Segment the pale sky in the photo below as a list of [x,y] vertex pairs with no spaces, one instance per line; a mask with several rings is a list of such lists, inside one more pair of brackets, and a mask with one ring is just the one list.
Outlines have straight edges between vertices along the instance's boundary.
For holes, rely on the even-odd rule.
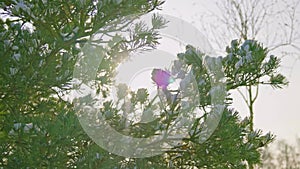
[[[298,105],[300,102],[297,97],[300,95],[300,57],[298,54],[298,58],[290,56],[283,57],[280,72],[287,76],[290,83],[289,85],[283,89],[274,89],[271,87],[261,87],[260,89],[259,96],[255,104],[255,110],[254,125],[256,129],[261,129],[265,132],[270,131],[277,136],[277,139],[284,139],[293,144],[296,136],[300,137],[300,112]],[[214,13],[219,16],[220,12],[219,9],[216,5],[216,1],[206,0],[187,0],[183,1],[179,0],[167,0],[163,6],[161,13],[171,15],[182,19],[190,23],[196,27],[201,31],[204,23],[210,23],[209,18],[203,17],[203,14],[210,15]],[[233,107],[237,109],[243,117],[249,113],[246,107],[238,93],[234,93],[234,102]],[[298,6],[296,18],[300,18],[300,6]],[[204,32],[202,32],[208,36],[213,36]],[[299,27],[294,30],[299,31]],[[281,54],[276,55],[281,57]],[[230,39],[228,43],[229,45]]]

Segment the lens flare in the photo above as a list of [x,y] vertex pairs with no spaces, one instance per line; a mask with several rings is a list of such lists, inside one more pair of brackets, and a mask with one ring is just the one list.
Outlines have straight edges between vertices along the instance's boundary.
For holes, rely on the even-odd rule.
[[161,69],[153,69],[152,74],[151,72],[152,77],[151,77],[154,82],[155,82],[157,86],[163,89],[166,89],[169,84],[174,82],[175,81],[174,79],[169,72],[165,71]]

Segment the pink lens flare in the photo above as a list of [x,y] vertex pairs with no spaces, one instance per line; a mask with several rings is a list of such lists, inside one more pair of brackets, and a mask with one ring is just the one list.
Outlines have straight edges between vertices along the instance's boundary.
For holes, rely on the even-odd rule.
[[161,69],[153,69],[152,74],[151,72],[152,77],[151,77],[154,82],[155,82],[157,86],[162,88],[165,89],[166,89],[169,84],[175,81],[174,79],[169,72],[165,71]]

